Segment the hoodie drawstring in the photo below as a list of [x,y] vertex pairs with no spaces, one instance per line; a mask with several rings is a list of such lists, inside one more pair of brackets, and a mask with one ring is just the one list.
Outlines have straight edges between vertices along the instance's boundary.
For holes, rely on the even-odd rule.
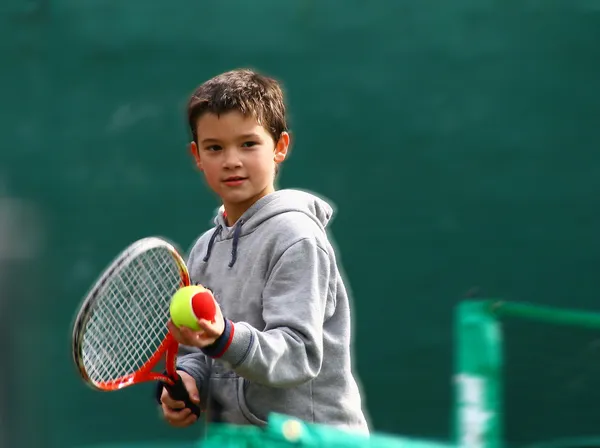
[[231,260],[228,266],[231,268],[235,264],[237,257],[237,248],[239,239],[241,232],[241,228],[245,220],[241,219],[240,219],[234,230],[234,232],[232,244],[232,255]]
[[[231,260],[227,267],[233,267],[237,259],[237,251],[239,239],[240,238],[242,225],[244,224],[244,220],[240,219],[236,225],[234,231],[232,245]],[[209,260],[214,243],[217,237],[222,231],[222,227],[223,226],[219,225],[212,234],[208,244],[207,251],[203,261],[206,262]]]
[[214,242],[217,236],[221,233],[222,227],[223,226],[219,225],[212,234],[208,244],[207,251],[203,261],[206,262],[208,261],[211,253]]

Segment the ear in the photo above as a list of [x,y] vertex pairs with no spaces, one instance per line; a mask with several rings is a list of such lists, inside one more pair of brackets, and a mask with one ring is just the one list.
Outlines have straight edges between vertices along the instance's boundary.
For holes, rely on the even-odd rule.
[[196,165],[200,171],[203,171],[202,161],[201,161],[199,149],[197,145],[193,140],[190,144],[190,149],[189,147],[190,152],[194,158],[195,160]]
[[290,143],[290,136],[288,132],[283,132],[280,137],[275,147],[274,156],[274,161],[279,164],[284,161],[287,155]]

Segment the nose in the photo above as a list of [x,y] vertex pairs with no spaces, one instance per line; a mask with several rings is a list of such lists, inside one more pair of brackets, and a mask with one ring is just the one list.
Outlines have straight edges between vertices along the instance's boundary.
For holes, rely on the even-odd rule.
[[224,154],[223,164],[224,168],[229,169],[237,168],[241,166],[241,161],[238,152],[234,149],[225,149]]

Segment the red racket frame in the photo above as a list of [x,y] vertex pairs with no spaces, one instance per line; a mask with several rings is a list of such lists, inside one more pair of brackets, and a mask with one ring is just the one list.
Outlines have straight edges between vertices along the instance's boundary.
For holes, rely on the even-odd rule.
[[[120,267],[136,257],[140,252],[151,248],[162,247],[168,249],[179,269],[181,277],[181,287],[190,286],[190,276],[185,262],[173,245],[160,238],[150,237],[135,242],[122,252],[104,272],[84,301],[75,320],[73,335],[73,352],[75,363],[82,378],[89,385],[98,390],[105,391],[116,391],[132,385],[153,381],[161,381],[168,386],[179,387],[181,392],[181,380],[176,371],[176,363],[179,344],[169,331],[155,352],[137,371],[120,378],[105,382],[94,381],[89,376],[83,362],[83,336],[86,325],[90,317],[90,312],[95,302],[95,298],[102,292],[103,288],[115,273],[119,271]],[[165,365],[166,375],[152,370],[159,362],[165,356]]]

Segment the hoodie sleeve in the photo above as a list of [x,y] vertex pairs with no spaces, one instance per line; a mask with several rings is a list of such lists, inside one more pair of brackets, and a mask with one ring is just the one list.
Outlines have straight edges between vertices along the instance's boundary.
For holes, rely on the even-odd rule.
[[249,380],[273,387],[293,387],[316,377],[320,371],[323,359],[323,324],[329,292],[330,260],[327,252],[319,246],[314,238],[305,238],[296,242],[286,249],[274,266],[263,293],[263,319],[267,325],[264,331],[259,331],[245,322],[232,322],[226,319],[226,327],[222,337],[210,347],[204,349],[204,353],[211,357],[220,358],[231,365],[236,372]]

